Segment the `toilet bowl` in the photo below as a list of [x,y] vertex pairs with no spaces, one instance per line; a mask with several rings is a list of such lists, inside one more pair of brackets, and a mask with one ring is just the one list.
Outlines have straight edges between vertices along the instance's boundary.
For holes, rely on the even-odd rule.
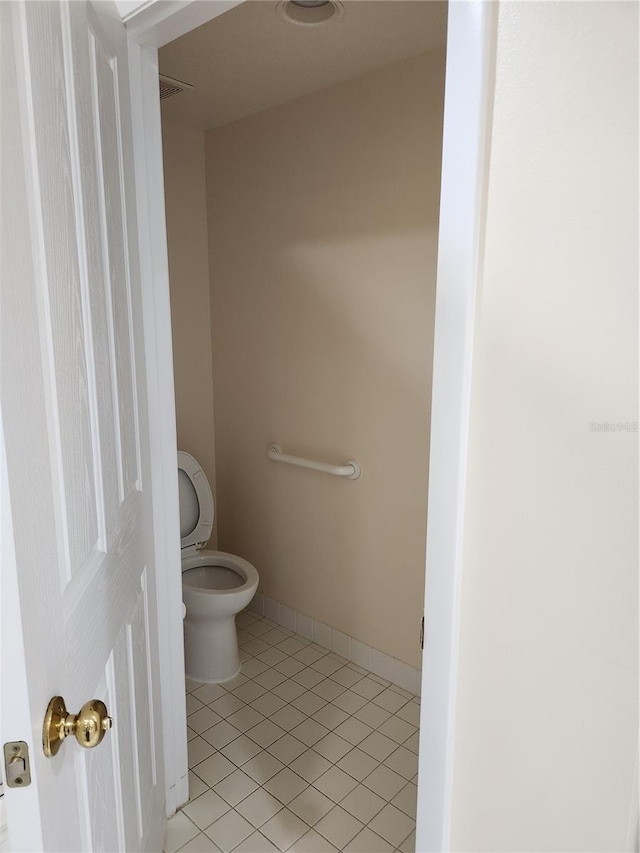
[[213,496],[206,476],[195,459],[188,453],[178,451],[178,464],[182,565],[182,589],[186,615],[184,621],[185,643],[185,669],[187,677],[196,681],[214,683],[226,681],[238,674],[240,667],[235,616],[250,603],[258,587],[259,577],[257,570],[247,561],[237,556],[223,552],[204,549],[211,534],[214,514]]

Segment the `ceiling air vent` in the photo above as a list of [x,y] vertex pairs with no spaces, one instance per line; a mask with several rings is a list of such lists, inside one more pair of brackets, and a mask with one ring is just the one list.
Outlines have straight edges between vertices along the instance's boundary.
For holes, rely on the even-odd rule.
[[188,83],[160,74],[159,77],[159,81],[160,99],[163,100],[186,90],[193,90],[194,86]]

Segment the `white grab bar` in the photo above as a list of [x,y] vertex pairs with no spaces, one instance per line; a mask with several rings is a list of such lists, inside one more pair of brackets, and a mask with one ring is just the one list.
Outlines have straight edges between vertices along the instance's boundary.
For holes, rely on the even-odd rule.
[[311,460],[282,453],[280,446],[274,443],[268,445],[267,454],[268,458],[272,460],[285,463],[330,474],[336,476],[345,477],[351,479],[356,479],[360,477],[361,471],[360,465],[355,460],[348,460],[343,466],[332,465]]

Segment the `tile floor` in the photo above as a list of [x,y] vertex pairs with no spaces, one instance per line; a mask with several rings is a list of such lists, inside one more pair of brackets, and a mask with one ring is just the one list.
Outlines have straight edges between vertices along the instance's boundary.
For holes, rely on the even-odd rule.
[[418,741],[419,699],[302,637],[249,610],[236,618],[243,670],[233,681],[220,685],[187,682],[190,800],[167,824],[164,853],[181,853],[289,851],[296,853],[414,851]]

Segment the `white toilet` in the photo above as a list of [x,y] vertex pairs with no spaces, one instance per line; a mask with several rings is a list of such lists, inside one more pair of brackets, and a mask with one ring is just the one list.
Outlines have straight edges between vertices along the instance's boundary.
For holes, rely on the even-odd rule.
[[212,683],[226,681],[234,677],[240,669],[235,616],[249,604],[255,594],[259,581],[258,571],[248,562],[237,556],[213,550],[203,550],[211,534],[214,515],[213,495],[206,476],[197,462],[189,453],[178,451],[178,466],[182,567],[182,581],[183,601],[186,608],[185,624],[185,667],[187,677],[193,680]]

